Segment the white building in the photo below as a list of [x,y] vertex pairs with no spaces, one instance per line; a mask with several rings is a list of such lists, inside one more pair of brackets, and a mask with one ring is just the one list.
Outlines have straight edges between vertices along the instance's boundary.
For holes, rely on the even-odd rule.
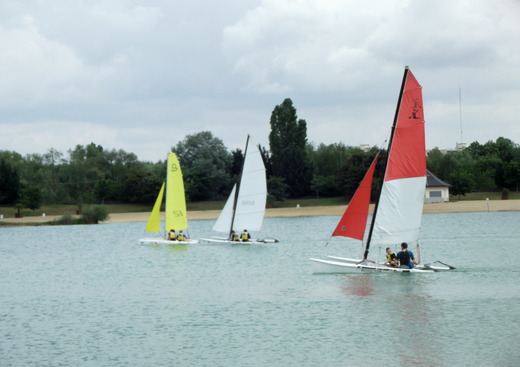
[[426,203],[449,202],[449,188],[451,185],[441,180],[428,170],[427,171],[427,178],[425,195],[424,202]]

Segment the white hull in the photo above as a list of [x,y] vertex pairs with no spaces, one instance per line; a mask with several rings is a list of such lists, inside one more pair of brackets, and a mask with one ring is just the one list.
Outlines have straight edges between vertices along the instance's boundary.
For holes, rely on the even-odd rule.
[[[362,262],[362,259],[346,258],[334,256],[330,256],[329,254],[328,258],[333,260],[335,261],[339,261],[351,263],[358,263]],[[372,262],[371,260],[370,262]]]
[[197,240],[193,240],[179,241],[173,241],[165,239],[159,238],[146,238],[138,240],[140,241],[138,242],[143,245],[181,245],[196,244],[200,241]]
[[311,258],[313,266],[313,273],[353,273],[368,272],[381,271],[415,273],[433,273],[435,270],[413,268],[413,269],[389,267],[381,264],[361,263],[357,263],[338,260],[327,260]]
[[259,244],[274,243],[278,242],[278,240],[270,238],[262,239],[252,239],[248,241],[242,242],[244,241],[232,241],[226,238],[222,237],[212,237],[208,238],[203,238],[199,239],[200,243],[213,244],[223,244],[244,245]]
[[[419,264],[415,266],[415,269],[421,270],[425,270],[444,271],[454,270],[455,268],[449,265],[441,263],[437,261],[437,262],[425,264]],[[337,261],[357,264],[363,261],[360,259],[346,258],[334,256],[328,256],[328,258]],[[375,262],[368,260],[369,263],[375,264]],[[384,263],[379,264],[383,265]]]

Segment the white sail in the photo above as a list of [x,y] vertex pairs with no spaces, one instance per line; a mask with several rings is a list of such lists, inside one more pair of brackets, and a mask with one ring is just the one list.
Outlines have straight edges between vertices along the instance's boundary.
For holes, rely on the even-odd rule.
[[231,226],[233,215],[233,205],[235,197],[236,185],[234,185],[230,195],[228,198],[224,207],[212,228],[215,231],[229,234]]
[[377,215],[375,219],[374,228],[372,235],[372,240],[373,244],[390,245],[398,244],[405,242],[412,244],[417,243],[420,229],[424,199],[424,195],[426,183],[426,177],[415,177],[411,178],[399,179],[385,182],[381,193]]
[[233,229],[237,231],[241,231],[246,228],[249,231],[257,231],[261,230],[265,212],[267,191],[265,168],[260,152],[257,146],[253,144],[250,139],[248,149],[245,156],[244,164],[235,211],[235,218],[233,224]]
[[246,229],[249,231],[257,231],[261,230],[266,207],[267,189],[265,167],[258,147],[249,140],[244,157],[244,163],[240,181],[238,185],[238,195],[236,195],[237,184],[235,185],[220,215],[214,225],[213,230],[229,234],[231,230],[240,231]]

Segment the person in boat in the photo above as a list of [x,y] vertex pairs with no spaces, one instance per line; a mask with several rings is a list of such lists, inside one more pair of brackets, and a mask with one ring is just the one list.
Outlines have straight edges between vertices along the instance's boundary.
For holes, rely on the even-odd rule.
[[408,245],[404,241],[401,245],[401,251],[398,252],[396,256],[401,268],[408,268],[412,269],[418,262],[415,260],[413,252],[408,250]]
[[170,229],[170,231],[168,233],[168,240],[174,241],[177,240],[177,235],[174,229]]
[[233,230],[232,229],[230,236],[231,241],[236,241],[236,242],[240,241],[240,239],[237,233]]
[[398,265],[398,260],[396,254],[389,248],[391,247],[387,247],[386,250],[386,257],[387,261],[385,263],[386,266],[395,267],[399,266]]
[[248,233],[247,228],[246,230],[245,228],[241,234],[240,238],[242,242],[248,242],[251,238],[250,234]]
[[181,232],[180,230],[177,236],[177,241],[185,241],[189,238],[183,233],[182,229]]

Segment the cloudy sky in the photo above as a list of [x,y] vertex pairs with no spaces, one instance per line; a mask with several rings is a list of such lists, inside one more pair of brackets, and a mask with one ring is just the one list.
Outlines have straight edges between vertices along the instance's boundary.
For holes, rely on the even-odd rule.
[[404,66],[408,64],[423,88],[428,148],[454,148],[457,142],[485,142],[504,136],[520,144],[520,0],[386,0],[190,0],[110,0],[49,0],[7,0],[0,3],[0,150],[12,150],[23,154],[44,153],[53,148],[64,153],[78,144],[97,143],[108,149],[120,149],[137,154],[139,160],[158,161],[186,135],[208,130],[223,140],[229,149],[243,148],[247,134],[263,145],[268,145],[269,119],[274,107],[291,97],[300,119],[307,120],[309,141],[318,144],[343,143],[350,146],[384,144],[393,118]]

